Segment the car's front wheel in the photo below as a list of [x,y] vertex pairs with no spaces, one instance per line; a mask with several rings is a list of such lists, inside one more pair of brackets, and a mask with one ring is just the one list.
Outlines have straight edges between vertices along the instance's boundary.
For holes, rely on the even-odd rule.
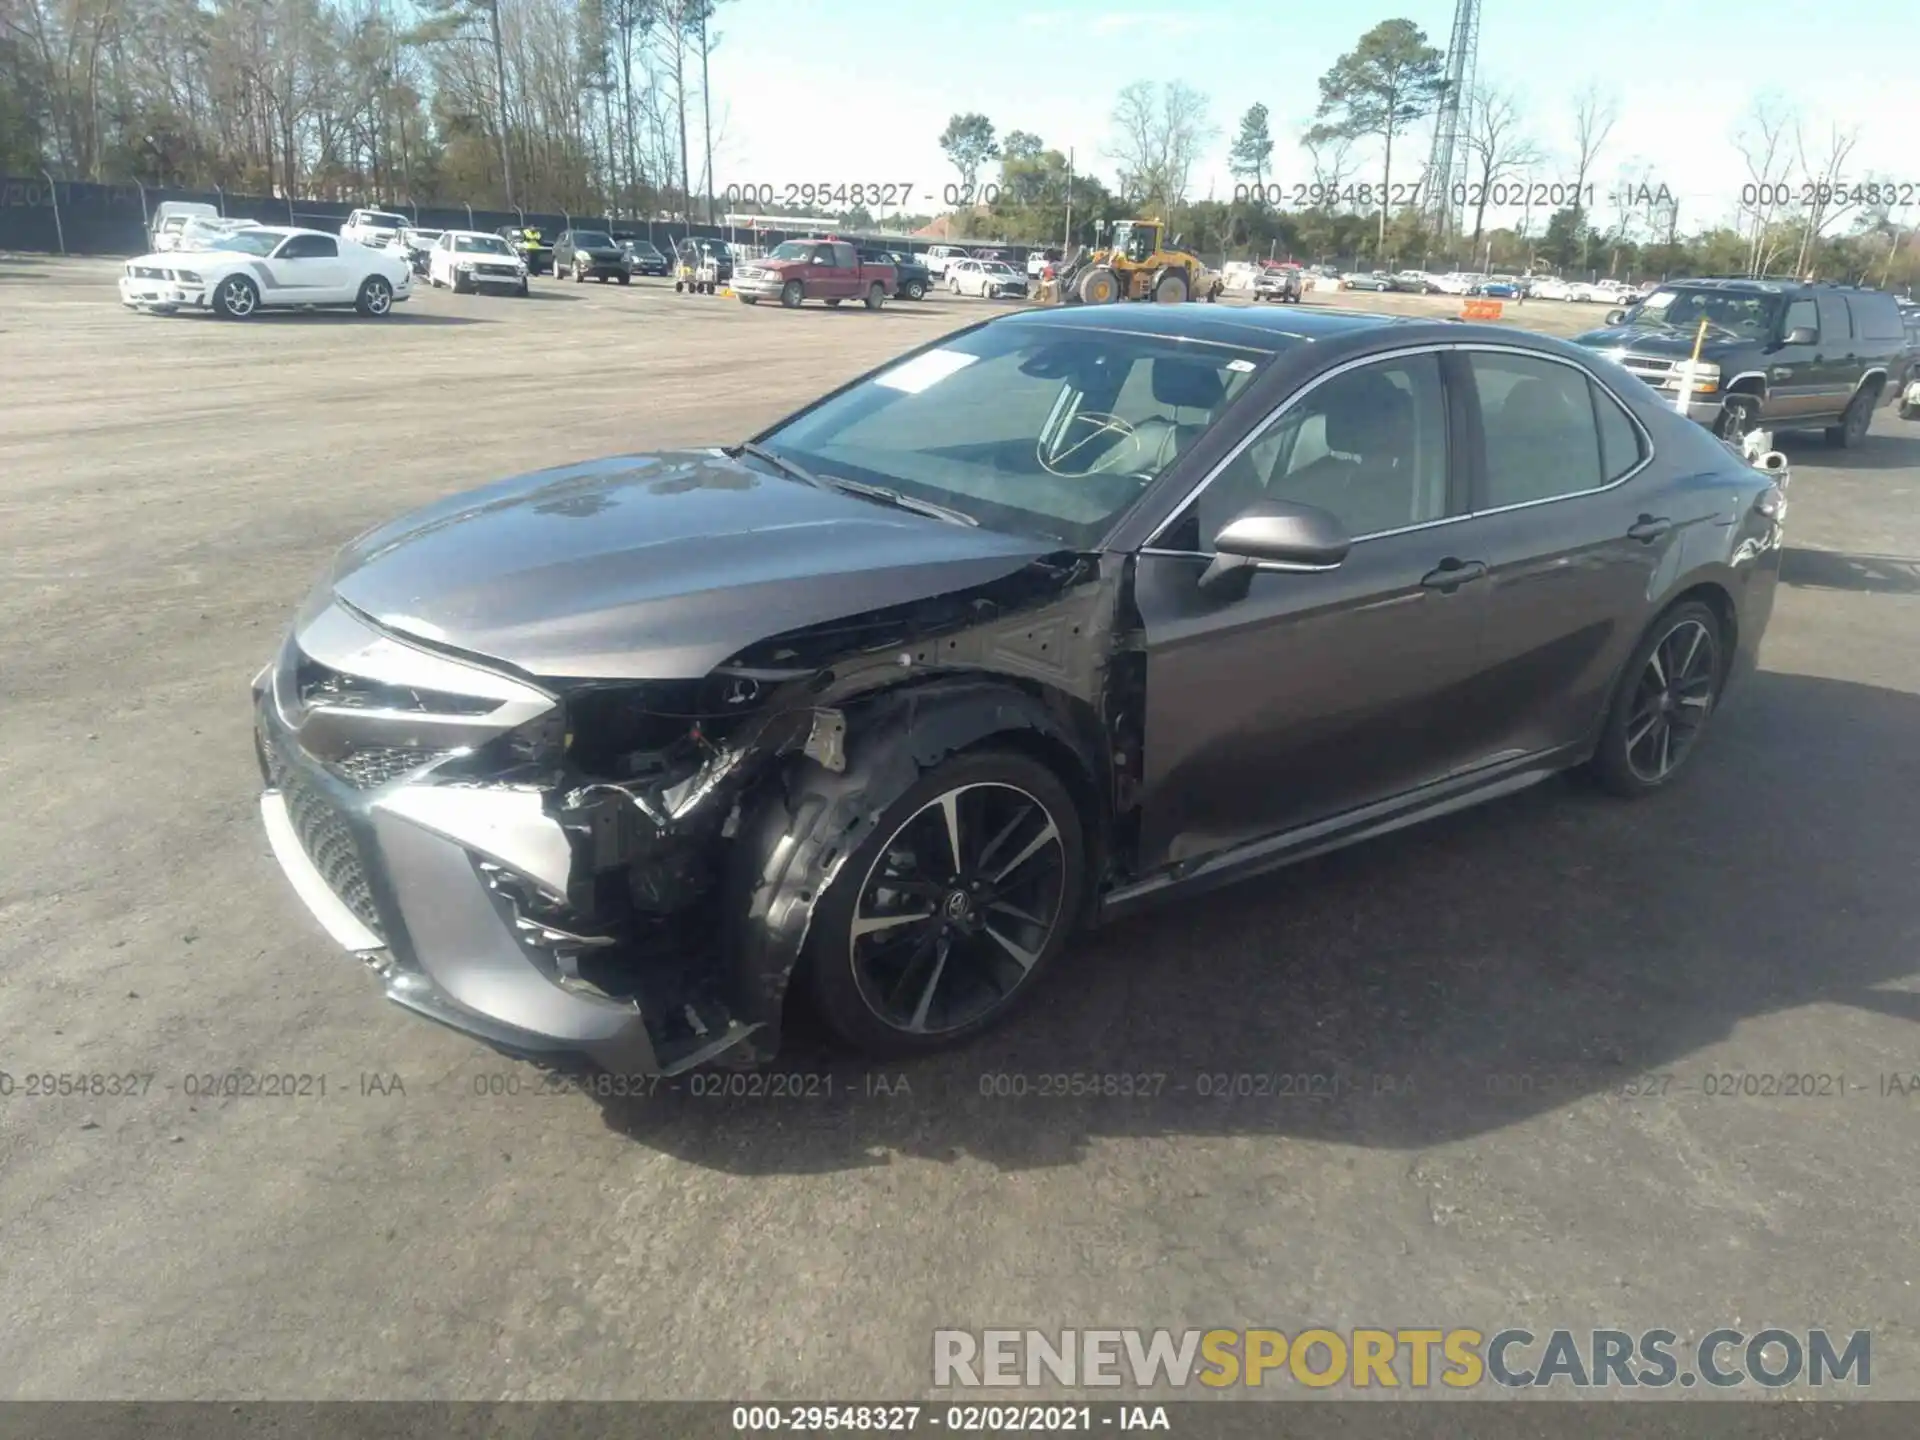
[[780,303],[787,308],[798,308],[802,303],[804,296],[804,289],[801,281],[795,280],[790,280],[783,285],[780,295]]
[[1705,604],[1688,601],[1664,613],[1642,641],[1624,671],[1590,767],[1606,789],[1631,799],[1668,785],[1691,758],[1713,712],[1726,673],[1720,618]]
[[367,278],[360,287],[355,306],[357,312],[363,316],[374,318],[384,318],[391,313],[393,301],[393,287],[385,277],[376,275]]
[[245,319],[255,315],[259,307],[259,290],[249,278],[236,274],[224,279],[214,290],[211,306],[215,314],[225,319]]
[[922,1053],[964,1040],[1004,1019],[1063,947],[1079,913],[1084,886],[1085,852],[1081,820],[1068,791],[1048,768],[1024,754],[992,751],[961,755],[929,772],[888,808],[842,868],[814,915],[809,946],[812,997],[826,1022],[847,1042],[873,1055],[896,1056]]

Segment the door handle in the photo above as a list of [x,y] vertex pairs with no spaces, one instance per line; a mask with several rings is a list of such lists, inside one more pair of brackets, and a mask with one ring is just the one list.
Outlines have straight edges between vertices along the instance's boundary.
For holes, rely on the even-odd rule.
[[1464,562],[1450,556],[1435,569],[1422,577],[1421,582],[1422,587],[1450,594],[1462,585],[1485,577],[1488,572],[1487,564],[1478,561]]
[[1673,523],[1670,519],[1642,514],[1637,521],[1626,533],[1629,538],[1645,543],[1650,543],[1668,533],[1673,527]]

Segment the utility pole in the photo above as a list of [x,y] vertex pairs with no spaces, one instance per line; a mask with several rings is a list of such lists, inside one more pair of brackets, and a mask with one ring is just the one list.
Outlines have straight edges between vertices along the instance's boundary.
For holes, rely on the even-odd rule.
[[1070,146],[1067,171],[1065,229],[1062,249],[1063,255],[1071,249],[1072,217],[1072,187],[1074,171],[1074,150]]
[[710,108],[710,89],[708,81],[708,46],[707,23],[711,7],[710,0],[696,0],[700,5],[700,38],[702,69],[703,133],[704,139],[708,224],[714,225],[714,200],[715,180],[714,176]]

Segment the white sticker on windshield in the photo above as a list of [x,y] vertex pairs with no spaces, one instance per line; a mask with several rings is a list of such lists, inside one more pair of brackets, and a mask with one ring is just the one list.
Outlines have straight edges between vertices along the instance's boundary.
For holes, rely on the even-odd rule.
[[980,357],[938,348],[904,362],[876,378],[875,383],[908,393],[919,393],[976,361]]
[[1254,371],[1256,367],[1255,363],[1245,359],[1236,359],[1228,362],[1226,368],[1231,371],[1243,373]]

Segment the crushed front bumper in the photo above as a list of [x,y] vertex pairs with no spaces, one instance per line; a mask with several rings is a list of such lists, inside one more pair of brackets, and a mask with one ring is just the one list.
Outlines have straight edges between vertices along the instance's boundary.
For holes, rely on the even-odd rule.
[[[676,1073],[735,1049],[756,1028],[709,1015],[692,1033],[649,1016],[638,998],[606,993],[557,963],[553,943],[578,939],[527,916],[514,897],[565,897],[576,865],[571,842],[538,789],[436,778],[436,769],[554,708],[552,698],[517,681],[403,644],[334,604],[298,623],[279,655],[253,682],[256,746],[265,786],[259,805],[271,850],[299,898],[336,943],[369,964],[394,1002],[517,1055],[578,1054],[617,1074]],[[325,703],[301,692],[316,667],[326,672],[470,702],[440,714]]]

